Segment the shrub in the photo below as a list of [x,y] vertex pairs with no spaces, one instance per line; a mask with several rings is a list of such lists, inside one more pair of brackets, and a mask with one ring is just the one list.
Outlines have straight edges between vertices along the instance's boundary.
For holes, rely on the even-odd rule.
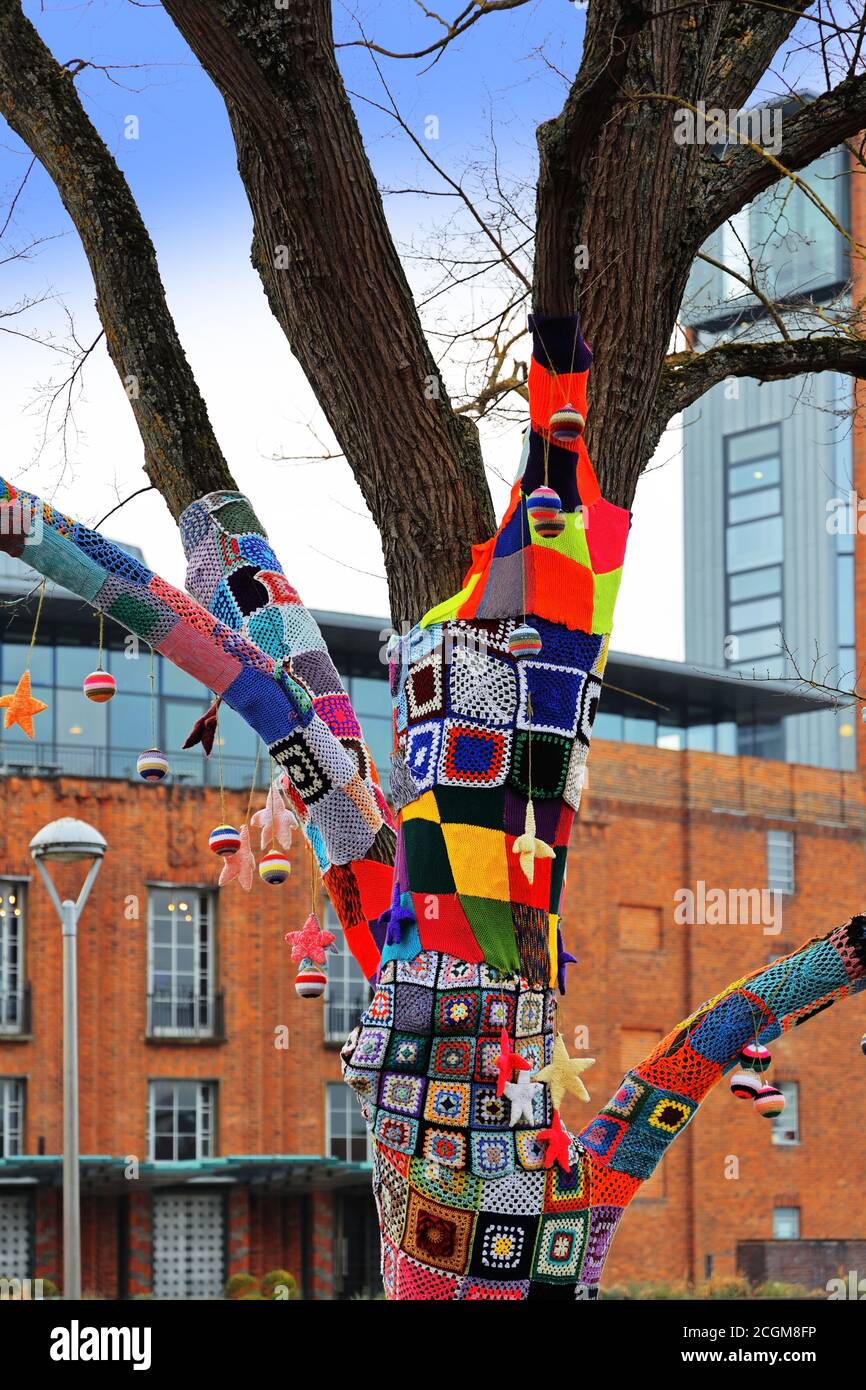
[[228,1279],[225,1286],[225,1297],[229,1299],[239,1299],[258,1289],[258,1281],[249,1273],[237,1273]]
[[261,1282],[261,1291],[264,1298],[276,1301],[289,1301],[298,1299],[299,1295],[295,1278],[291,1273],[285,1270],[276,1269],[265,1275]]

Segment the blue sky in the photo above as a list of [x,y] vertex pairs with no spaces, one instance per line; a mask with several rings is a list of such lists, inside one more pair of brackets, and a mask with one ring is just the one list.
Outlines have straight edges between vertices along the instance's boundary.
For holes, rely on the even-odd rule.
[[[159,5],[134,5],[125,0],[44,0],[24,7],[60,62],[82,57],[111,71],[84,70],[75,80],[86,109],[127,176],[156,246],[170,305],[234,474],[262,510],[279,519],[271,532],[287,570],[309,603],[326,608],[385,613],[387,606],[378,538],[345,462],[275,463],[273,454],[319,453],[318,439],[332,447],[314,399],[269,312],[248,256],[251,224],[222,100]],[[567,75],[578,65],[584,25],[582,8],[566,0],[537,0],[517,10],[484,18],[437,62],[379,60],[406,121],[420,133],[431,114],[440,122],[434,156],[454,174],[489,160],[491,123],[506,179],[532,181],[535,165],[535,126],[561,109]],[[45,435],[43,388],[62,377],[63,358],[49,347],[0,334],[0,411],[6,444],[2,466],[11,477],[92,523],[143,483],[140,440],[111,365],[101,346],[88,364],[64,463],[59,439]],[[642,481],[615,637],[618,646],[676,657],[681,643],[680,481],[676,433],[663,446],[667,464]],[[46,297],[20,322],[62,343],[70,313],[82,343],[98,333],[89,269],[50,179],[37,166],[19,202],[3,248],[25,245],[32,237],[53,237],[28,258],[0,268],[0,307],[12,306],[23,297]],[[359,14],[368,37],[399,50],[421,47],[438,32],[415,5],[372,0],[342,5],[334,9],[338,39],[357,37]],[[435,186],[435,178],[389,119],[359,99],[354,102],[377,177],[384,186]],[[177,582],[182,576],[181,547],[162,501],[152,493],[125,506],[108,527],[116,537],[143,543],[149,560]],[[422,241],[443,214],[443,199],[390,198],[385,202],[398,244]],[[520,451],[517,427],[484,434],[495,502],[501,506]],[[381,101],[382,89],[368,52],[344,47],[339,57],[349,90]],[[8,205],[30,157],[6,127],[0,129],[0,202]],[[648,565],[672,600],[667,630],[650,629],[646,579]],[[327,502],[324,526],[298,524],[319,507],[323,491]],[[137,121],[137,138],[127,138],[131,116]]]

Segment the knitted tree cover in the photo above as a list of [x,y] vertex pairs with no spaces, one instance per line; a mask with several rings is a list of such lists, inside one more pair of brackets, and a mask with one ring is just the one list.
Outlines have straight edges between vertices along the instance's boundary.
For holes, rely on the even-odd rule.
[[558,919],[567,851],[598,703],[630,515],[602,498],[582,436],[551,424],[584,416],[590,355],[575,319],[535,319],[529,383],[531,420],[520,477],[497,535],[475,549],[464,587],[393,645],[390,673],[395,732],[390,794],[398,813],[396,829],[354,712],[315,623],[286,579],[247,500],[231,492],[202,498],[181,519],[192,599],[93,531],[0,479],[0,506],[35,513],[38,524],[25,547],[10,525],[0,526],[0,544],[105,612],[223,698],[260,735],[282,770],[351,948],[376,989],[370,1006],[343,1051],[345,1077],[358,1094],[373,1135],[374,1187],[382,1231],[382,1270],[388,1297],[416,1299],[593,1299],[614,1230],[626,1205],[746,1043],[770,1040],[866,984],[866,919],[858,917],[780,962],[736,982],[686,1020],[625,1078],[613,1098],[576,1137],[564,1129],[558,1109],[565,1091],[582,1094],[585,1060],[569,1059],[556,1030],[556,994],[569,960]]

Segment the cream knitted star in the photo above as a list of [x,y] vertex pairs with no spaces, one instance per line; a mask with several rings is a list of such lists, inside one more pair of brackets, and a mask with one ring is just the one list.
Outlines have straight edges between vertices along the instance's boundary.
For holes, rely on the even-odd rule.
[[531,1079],[528,1072],[520,1071],[517,1082],[507,1082],[504,1087],[504,1093],[511,1104],[510,1118],[509,1122],[512,1127],[520,1122],[522,1117],[528,1125],[534,1125],[533,1099],[540,1087]]
[[524,833],[515,839],[512,852],[519,855],[521,869],[530,885],[534,880],[535,859],[552,859],[556,856],[552,847],[537,837],[533,804],[530,799],[527,804]]
[[553,1108],[559,1110],[564,1093],[572,1093],[585,1103],[591,1099],[581,1078],[581,1074],[596,1062],[594,1058],[570,1058],[562,1035],[558,1034],[554,1043],[551,1063],[534,1075],[534,1081],[549,1084]]

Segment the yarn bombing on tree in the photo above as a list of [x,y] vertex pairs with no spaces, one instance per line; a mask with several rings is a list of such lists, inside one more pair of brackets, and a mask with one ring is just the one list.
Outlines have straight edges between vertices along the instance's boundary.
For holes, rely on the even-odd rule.
[[[102,537],[0,479],[0,501],[39,508],[44,524],[27,563],[103,611],[209,688],[259,734],[280,771],[279,785],[304,833],[350,947],[375,987],[370,1004],[342,1051],[343,1070],[370,1128],[385,1291],[392,1300],[592,1300],[621,1214],[723,1075],[767,1117],[780,1113],[785,1096],[765,1079],[765,1051],[771,1040],[866,986],[866,919],[859,916],[722,991],[683,1021],[625,1076],[613,1097],[573,1135],[559,1107],[584,1099],[588,1057],[570,1057],[557,1025],[557,993],[570,961],[559,913],[571,827],[581,796],[629,526],[629,514],[603,498],[582,437],[590,356],[575,319],[533,318],[529,379],[530,427],[522,469],[496,536],[475,547],[463,587],[390,645],[389,678],[394,707],[393,820],[349,701],[316,626],[286,579],[248,502],[236,493],[213,494],[189,507],[182,520],[191,599]],[[245,822],[219,880],[251,887],[255,863]],[[305,952],[294,984],[301,997],[320,997],[327,983],[324,964]],[[537,490],[565,522],[557,534],[543,535],[527,503]],[[267,865],[288,874],[287,846],[273,844],[279,811],[271,785]],[[323,958],[331,945],[313,914],[297,937]],[[206,715],[197,732],[203,745],[215,728]],[[141,758],[166,760],[153,748]]]

